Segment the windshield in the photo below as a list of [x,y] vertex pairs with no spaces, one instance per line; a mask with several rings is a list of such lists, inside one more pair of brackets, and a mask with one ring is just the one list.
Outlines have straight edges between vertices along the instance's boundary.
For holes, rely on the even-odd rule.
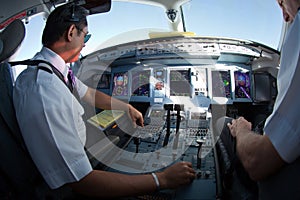
[[[277,49],[279,43],[282,26],[282,20],[281,11],[275,0],[253,0],[249,1],[243,0],[192,0],[182,6],[185,29],[189,32],[193,32],[197,36],[211,36],[235,38],[254,41],[271,47]],[[166,10],[162,7],[129,2],[125,2],[113,1],[111,11],[106,13],[92,15],[88,17],[89,32],[93,35],[82,51],[83,56],[87,55],[98,49],[117,44],[138,40],[148,39],[151,32],[168,32],[173,31],[166,14]],[[42,14],[32,18],[26,26],[26,37],[19,53],[15,60],[27,59],[33,57],[35,53],[41,49],[41,42],[42,32],[45,22]]]
[[226,37],[249,40],[264,44],[273,48],[277,49],[278,46],[283,22],[280,8],[278,5],[276,0],[250,0],[252,1],[244,0],[211,0],[207,1],[199,0],[193,0],[183,6],[183,14],[184,12],[186,30],[195,32],[198,36],[213,36]]

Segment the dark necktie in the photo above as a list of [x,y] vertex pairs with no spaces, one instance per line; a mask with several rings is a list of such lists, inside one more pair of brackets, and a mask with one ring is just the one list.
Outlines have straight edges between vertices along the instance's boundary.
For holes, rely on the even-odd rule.
[[71,92],[73,92],[75,85],[75,77],[73,73],[71,68],[69,68],[68,75],[67,74],[68,82],[67,84]]
[[71,68],[69,68],[67,77],[68,79],[67,84],[66,84],[75,97],[75,99],[76,97],[79,102],[80,100],[80,98],[75,85],[76,85],[76,81],[75,77]]

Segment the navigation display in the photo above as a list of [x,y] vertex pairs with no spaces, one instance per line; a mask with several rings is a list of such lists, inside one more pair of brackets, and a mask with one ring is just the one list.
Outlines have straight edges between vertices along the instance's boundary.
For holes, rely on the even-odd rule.
[[119,73],[114,73],[113,78],[113,89],[112,96],[127,96],[128,94],[128,73],[126,72],[117,72]]
[[249,72],[234,71],[235,87],[235,98],[246,98],[251,99],[251,82]]
[[191,81],[190,74],[190,70],[188,69],[184,70],[171,70],[170,73],[170,95],[173,96],[191,96],[191,87],[190,83]]
[[132,74],[132,96],[148,96],[149,98],[150,92],[150,83],[149,85],[150,77],[150,70],[145,70],[143,71],[133,71]]
[[212,96],[215,97],[222,97],[231,98],[231,86],[230,75],[230,71],[212,71]]

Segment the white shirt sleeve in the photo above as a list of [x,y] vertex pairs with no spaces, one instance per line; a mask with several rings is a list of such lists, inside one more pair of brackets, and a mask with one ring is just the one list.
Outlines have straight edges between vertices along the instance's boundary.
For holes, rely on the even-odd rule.
[[80,98],[83,98],[87,91],[88,87],[89,86],[87,86],[81,81],[76,77],[75,76],[76,82],[76,88]]
[[278,95],[276,99],[273,112],[268,118],[265,125],[265,133],[270,139],[275,148],[283,160],[290,163],[297,159],[300,155],[300,128],[299,124],[300,114],[300,95],[299,91],[300,81],[300,41],[300,16],[299,11],[296,17],[288,32],[281,56],[281,63],[279,73],[277,78],[278,86]]

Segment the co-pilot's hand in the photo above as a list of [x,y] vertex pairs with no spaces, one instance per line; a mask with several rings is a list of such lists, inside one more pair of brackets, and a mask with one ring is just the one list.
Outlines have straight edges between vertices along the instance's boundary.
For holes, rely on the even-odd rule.
[[251,122],[248,122],[245,118],[241,117],[237,118],[239,119],[233,119],[232,122],[227,124],[227,125],[230,130],[232,136],[235,137],[240,133],[245,132],[251,131],[252,126]]

